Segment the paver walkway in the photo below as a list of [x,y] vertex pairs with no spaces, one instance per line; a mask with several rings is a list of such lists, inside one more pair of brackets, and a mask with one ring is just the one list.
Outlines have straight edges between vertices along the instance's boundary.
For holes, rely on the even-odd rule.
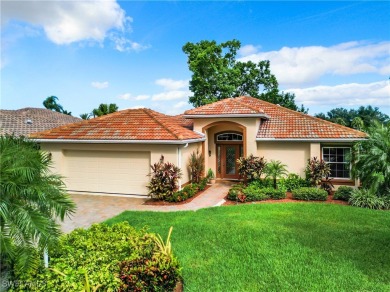
[[197,210],[203,208],[221,205],[232,183],[228,181],[222,181],[214,184],[200,195],[192,200],[191,202],[185,204],[157,206],[153,205],[144,205],[144,202],[148,199],[138,198],[134,198],[114,196],[94,195],[85,195],[83,194],[71,195],[77,206],[77,212],[70,218],[66,218],[64,222],[61,223],[61,227],[64,232],[67,233],[78,227],[86,228],[90,226],[91,224],[100,222],[117,215],[126,210],[141,211],[163,211],[161,212],[174,211]]

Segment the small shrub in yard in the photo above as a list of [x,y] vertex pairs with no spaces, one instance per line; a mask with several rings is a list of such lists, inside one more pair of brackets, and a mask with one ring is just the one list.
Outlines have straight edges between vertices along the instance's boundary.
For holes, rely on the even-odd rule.
[[197,149],[196,152],[194,150],[191,154],[188,162],[188,166],[191,177],[191,182],[194,183],[199,183],[201,179],[201,177],[204,171],[204,158],[203,154],[199,152],[199,149]]
[[234,201],[238,201],[239,196],[242,196],[243,194],[244,185],[240,183],[241,184],[236,184],[232,186],[228,193],[227,199]]
[[350,197],[353,190],[353,188],[352,187],[344,186],[340,186],[336,191],[334,194],[333,199],[338,200],[348,201]]
[[199,186],[199,190],[202,191],[206,188],[208,182],[208,178],[206,176],[204,179],[203,177],[200,181]]
[[284,178],[280,179],[277,183],[279,188],[285,189],[290,192],[295,189],[297,189],[303,187],[309,187],[310,185],[308,181],[300,177],[298,174],[291,173],[286,177],[288,178]]
[[282,199],[286,198],[286,191],[283,189],[265,188],[261,189],[261,190],[268,198],[275,199]]
[[[110,226],[103,224],[94,224],[88,229],[77,229],[61,238],[60,243],[56,250],[49,250],[50,259],[49,268],[44,268],[42,264],[38,270],[23,275],[20,279],[20,285],[9,291],[87,291],[87,286],[91,289],[98,289],[98,291],[118,291],[123,283],[119,277],[121,270],[120,262],[135,261],[133,267],[139,270],[143,269],[142,263],[148,263],[147,268],[157,272],[153,275],[159,283],[164,283],[166,274],[171,275],[168,281],[175,277],[175,282],[179,280],[179,269],[175,258],[161,254],[159,246],[156,242],[156,235],[148,233],[144,230],[137,230],[126,222]],[[155,291],[153,285],[149,287],[143,282],[143,291]],[[130,287],[128,291],[137,291],[134,287]]]
[[313,157],[312,159],[309,159],[305,170],[307,179],[310,181],[311,186],[315,187],[316,186],[320,184],[323,178],[327,178],[329,176],[331,172],[330,167],[325,161],[317,159],[317,157]]
[[389,202],[390,202],[389,198],[385,197],[378,197],[375,193],[370,190],[366,189],[357,189],[353,190],[348,201],[350,205],[358,207],[366,208],[371,209],[389,209]]
[[324,201],[327,200],[328,194],[326,191],[318,188],[312,187],[303,187],[298,189],[292,190],[292,195],[293,199],[302,200],[320,200]]
[[197,184],[190,184],[188,185],[187,185],[181,190],[175,192],[171,195],[170,196],[166,196],[164,200],[168,202],[179,202],[184,201],[196,195],[199,190],[199,185]]
[[248,187],[243,190],[243,193],[246,197],[245,201],[258,201],[268,199],[270,198],[263,192],[263,189],[261,189],[254,185],[249,185]]

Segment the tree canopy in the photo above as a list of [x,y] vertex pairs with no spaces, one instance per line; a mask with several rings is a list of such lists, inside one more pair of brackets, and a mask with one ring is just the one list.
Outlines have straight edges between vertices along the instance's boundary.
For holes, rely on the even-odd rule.
[[255,63],[251,61],[241,62],[236,60],[236,55],[242,44],[237,40],[233,40],[218,44],[214,41],[203,40],[198,43],[187,42],[183,47],[183,51],[188,57],[188,62],[189,70],[193,72],[190,82],[190,90],[194,93],[189,98],[189,102],[196,107],[197,107],[227,98],[247,95],[289,108],[297,111],[308,112],[302,105],[299,109],[295,102],[295,94],[280,92],[278,83],[276,77],[271,73],[269,60],[265,60]]
[[321,113],[315,115],[316,117],[336,123],[359,130],[369,129],[368,128],[373,125],[374,121],[376,121],[382,124],[386,124],[390,122],[389,116],[379,111],[378,107],[373,108],[370,104],[368,107],[361,106],[357,109],[353,109],[337,108],[331,110],[325,114]]
[[54,96],[48,96],[43,102],[44,107],[50,110],[51,110],[68,115],[71,115],[71,112],[67,112],[69,111],[63,109],[62,104],[61,106],[58,102],[58,97]]

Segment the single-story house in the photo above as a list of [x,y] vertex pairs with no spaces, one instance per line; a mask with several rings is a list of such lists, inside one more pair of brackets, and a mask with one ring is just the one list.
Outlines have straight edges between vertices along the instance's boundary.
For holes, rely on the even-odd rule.
[[186,111],[182,116],[168,116],[149,109],[129,109],[79,123],[64,126],[32,135],[31,137],[41,143],[42,148],[50,152],[54,162],[55,171],[64,176],[69,192],[101,193],[114,194],[146,195],[151,164],[159,161],[161,154],[168,161],[174,163],[182,169],[183,177],[179,184],[187,183],[190,179],[187,164],[190,154],[197,149],[201,150],[205,157],[205,169],[211,168],[219,179],[239,179],[236,160],[240,157],[251,154],[262,157],[269,161],[273,159],[278,160],[287,165],[288,171],[304,176],[304,170],[309,158],[314,157],[322,158],[330,164],[332,171],[333,183],[337,185],[347,184],[351,186],[355,184],[350,175],[350,165],[347,159],[353,142],[366,138],[365,133],[320,119],[251,97],[243,96],[235,98],[230,98]]
[[16,110],[0,110],[0,135],[4,135],[27,136],[32,133],[44,131],[61,126],[66,124],[80,122],[80,118],[75,117],[60,113],[48,109],[38,108],[28,108],[30,107]]

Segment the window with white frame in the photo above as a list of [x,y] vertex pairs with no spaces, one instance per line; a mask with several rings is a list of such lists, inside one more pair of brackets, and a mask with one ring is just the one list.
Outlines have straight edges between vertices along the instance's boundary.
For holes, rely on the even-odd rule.
[[351,169],[350,156],[351,148],[349,147],[322,147],[322,157],[325,162],[329,164],[331,171],[330,177],[337,178],[344,178],[348,179],[352,176],[350,175]]

